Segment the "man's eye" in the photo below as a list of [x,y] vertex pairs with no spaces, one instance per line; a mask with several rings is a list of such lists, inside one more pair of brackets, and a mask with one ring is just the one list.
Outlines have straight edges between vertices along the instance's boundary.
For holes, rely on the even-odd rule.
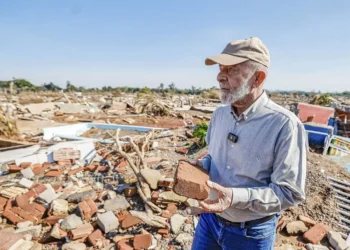
[[233,67],[229,67],[228,70],[228,72],[234,72],[235,70],[235,68]]

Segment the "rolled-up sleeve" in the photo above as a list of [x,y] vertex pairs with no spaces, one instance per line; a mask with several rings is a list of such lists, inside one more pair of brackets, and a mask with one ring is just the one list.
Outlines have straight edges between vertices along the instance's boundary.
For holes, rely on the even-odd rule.
[[273,171],[271,175],[271,182],[267,187],[247,188],[233,188],[233,195],[232,206],[239,209],[248,209],[260,213],[277,213],[299,203],[305,199],[305,191],[304,191],[306,175],[306,171],[307,139],[303,125],[299,122],[288,121],[282,128],[277,139],[275,147],[273,165]]

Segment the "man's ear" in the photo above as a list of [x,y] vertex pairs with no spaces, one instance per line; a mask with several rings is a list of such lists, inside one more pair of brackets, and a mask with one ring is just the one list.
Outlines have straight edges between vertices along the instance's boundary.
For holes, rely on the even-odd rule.
[[266,77],[266,73],[262,71],[257,71],[256,73],[255,86],[258,87],[263,83]]

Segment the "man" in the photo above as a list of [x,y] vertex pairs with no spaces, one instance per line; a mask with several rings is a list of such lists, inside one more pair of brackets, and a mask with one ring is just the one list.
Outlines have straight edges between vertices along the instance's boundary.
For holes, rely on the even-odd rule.
[[191,163],[202,167],[209,172],[210,178],[208,185],[211,189],[209,198],[201,202],[201,215],[195,234],[192,249],[199,250],[233,249],[237,250],[264,249],[273,249],[279,213],[289,207],[297,204],[305,199],[304,186],[305,186],[307,142],[303,125],[294,114],[271,101],[265,92],[263,87],[268,71],[270,59],[269,52],[260,39],[254,37],[244,40],[239,40],[229,43],[221,54],[206,59],[206,65],[219,64],[219,73],[217,77],[221,91],[221,102],[228,105],[218,108],[212,116],[206,139],[209,146],[209,153],[200,161],[195,161]]

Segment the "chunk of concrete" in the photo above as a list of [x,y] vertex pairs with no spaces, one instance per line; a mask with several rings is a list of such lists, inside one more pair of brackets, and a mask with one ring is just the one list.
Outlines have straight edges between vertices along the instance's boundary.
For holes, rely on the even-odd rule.
[[143,177],[153,190],[157,189],[158,185],[158,181],[162,178],[160,171],[151,169],[142,169],[140,172]]
[[340,233],[333,231],[329,231],[327,235],[329,243],[330,243],[332,247],[336,250],[344,250],[348,248],[346,241],[343,239]]
[[19,186],[20,185],[24,187],[29,189],[33,186],[34,182],[28,179],[23,177],[19,182]]
[[52,202],[51,206],[52,210],[52,215],[63,215],[68,214],[68,202],[65,200],[61,199],[57,199],[53,201]]
[[191,234],[185,233],[180,233],[175,239],[176,242],[180,244],[184,244],[190,242],[194,241],[193,240],[193,236],[189,235]]
[[79,203],[86,199],[90,198],[94,201],[97,196],[96,192],[92,189],[91,189],[83,192],[82,192],[71,194],[67,199],[68,202],[75,203]]
[[105,201],[104,206],[105,211],[119,211],[127,209],[130,205],[127,200],[126,200],[124,196],[117,195],[114,199],[108,200]]
[[298,235],[298,234],[306,232],[308,229],[305,225],[303,221],[293,221],[289,223],[286,226],[287,233],[290,235]]
[[28,167],[22,170],[21,171],[22,174],[25,178],[30,179],[34,176],[35,176],[35,175],[30,167]]
[[117,218],[113,213],[112,211],[108,211],[108,212],[102,214],[98,214],[97,217],[97,223],[100,228],[106,233],[107,233],[114,229],[118,228],[119,224],[119,222]]
[[175,234],[176,234],[180,231],[181,227],[186,220],[186,217],[183,216],[179,214],[176,214],[172,216],[170,220],[171,228],[172,232]]
[[207,199],[209,195],[210,189],[206,182],[209,180],[209,177],[205,170],[198,167],[192,165],[185,161],[180,161],[176,173],[175,178],[175,182],[173,190],[179,195],[198,200],[202,200]]
[[53,200],[57,198],[57,196],[55,190],[52,188],[47,188],[45,191],[40,194],[38,198],[39,198],[39,201],[46,203],[51,203]]
[[83,224],[83,222],[81,218],[74,214],[71,214],[62,221],[60,225],[61,229],[65,230],[63,231],[68,231],[74,229],[78,226]]
[[18,229],[14,232],[17,234],[24,235],[29,234],[33,236],[34,237],[39,237],[42,230],[42,225],[34,225],[36,226],[31,226],[24,228]]
[[86,250],[86,245],[83,243],[77,243],[73,242],[71,243],[67,243],[62,246],[62,250]]
[[17,223],[17,228],[20,229],[26,228],[32,226],[33,226],[33,222],[29,221],[25,221]]

